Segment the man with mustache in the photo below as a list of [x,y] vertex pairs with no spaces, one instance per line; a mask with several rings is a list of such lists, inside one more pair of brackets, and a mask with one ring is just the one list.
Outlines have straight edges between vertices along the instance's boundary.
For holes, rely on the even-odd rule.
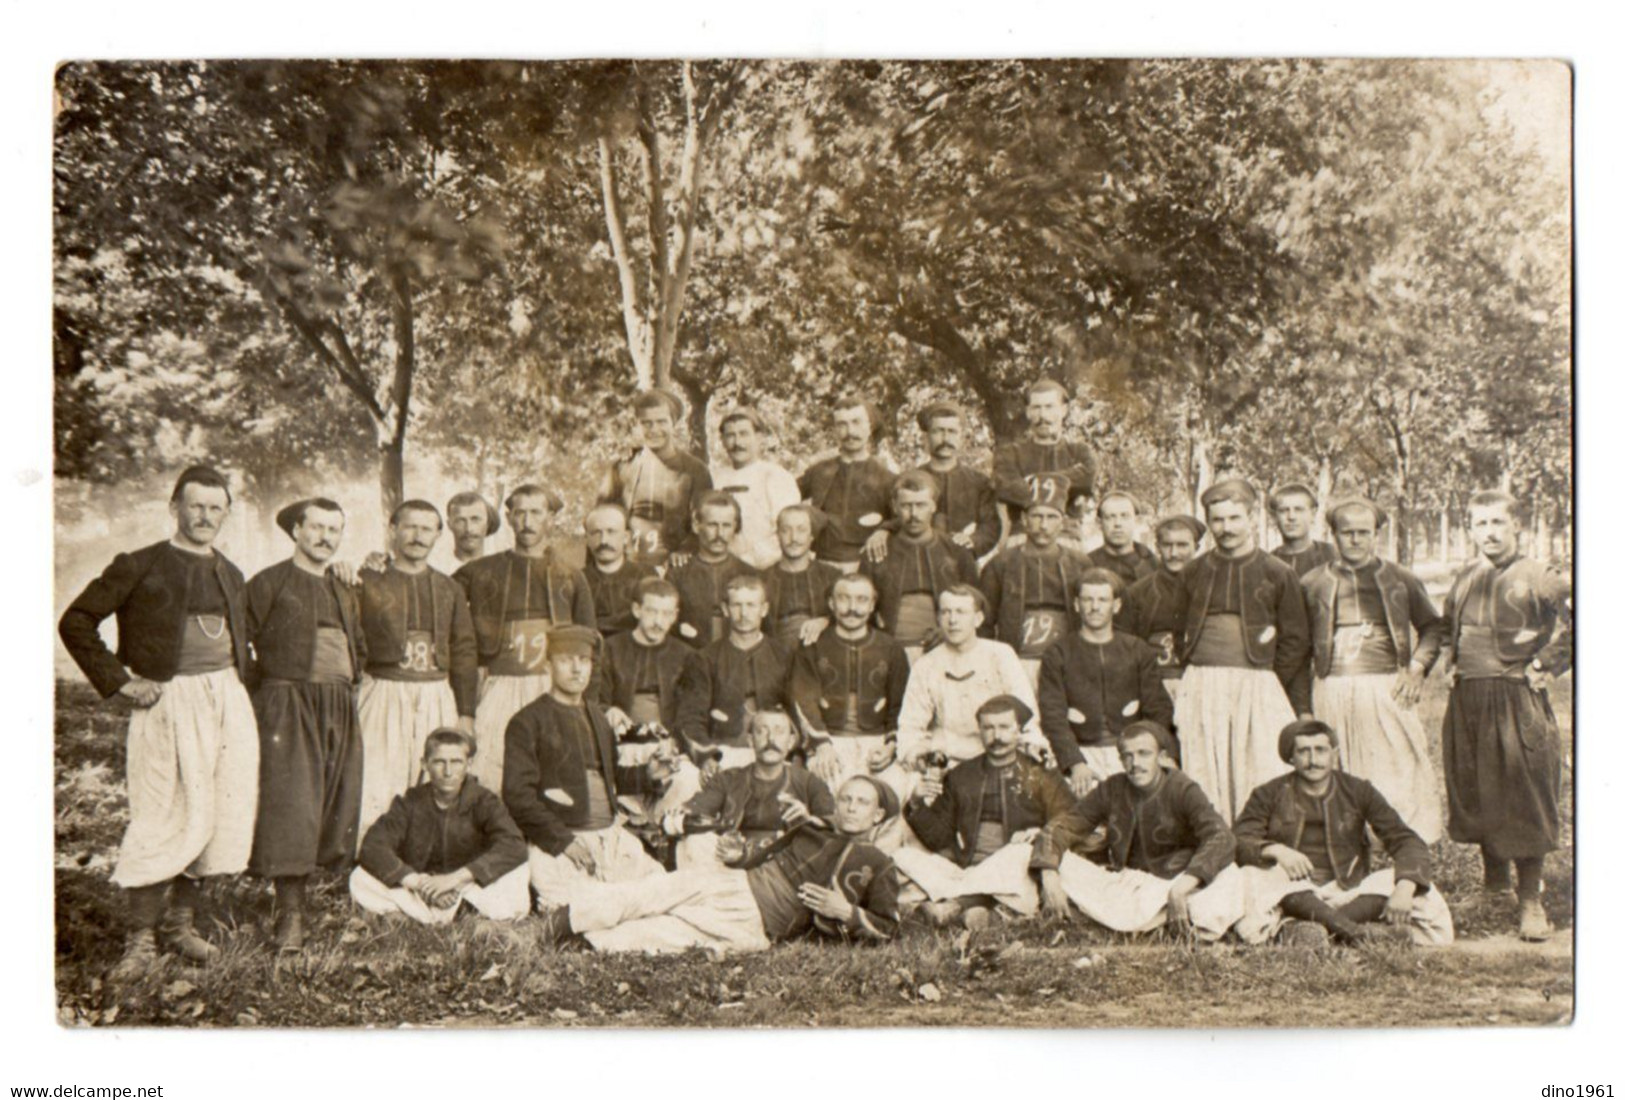
[[1223,819],[1232,820],[1254,788],[1284,771],[1274,748],[1277,732],[1295,717],[1311,715],[1307,658],[1310,648],[1307,614],[1300,582],[1291,567],[1258,548],[1253,535],[1257,494],[1248,482],[1234,477],[1211,486],[1201,497],[1215,549],[1196,558],[1181,574],[1185,610],[1181,654],[1187,666],[1175,694],[1175,718],[1183,771],[1209,794]]
[[692,524],[698,552],[670,568],[668,578],[678,589],[680,600],[677,634],[680,638],[699,650],[724,638],[727,632],[726,614],[723,605],[727,586],[733,579],[743,576],[756,576],[756,571],[729,550],[739,530],[742,515],[739,502],[731,495],[711,489],[695,499]]
[[1312,569],[1303,579],[1312,637],[1312,698],[1315,715],[1341,734],[1344,769],[1371,781],[1427,845],[1442,834],[1442,795],[1427,736],[1415,711],[1427,675],[1441,651],[1446,628],[1421,580],[1408,570],[1375,557],[1377,536],[1387,516],[1370,500],[1356,499],[1333,504],[1328,513],[1340,561]]
[[[985,474],[961,463],[959,457],[968,425],[967,417],[959,406],[948,402],[937,402],[920,411],[916,420],[925,439],[928,462],[914,471],[930,477],[937,483],[937,510],[933,521],[940,533],[955,544],[969,549],[975,558],[980,559],[992,551],[1002,536],[1001,520],[991,480]],[[865,555],[875,561],[884,560],[890,531],[895,529],[895,517],[866,548]]]
[[473,727],[477,750],[472,762],[472,774],[484,787],[501,790],[505,730],[513,714],[548,691],[547,639],[552,626],[574,624],[595,627],[597,620],[592,591],[585,577],[555,556],[544,540],[551,496],[542,486],[528,483],[513,490],[506,500],[507,522],[513,534],[514,548],[483,557],[460,568],[454,577],[467,594],[477,640],[480,666],[484,671]]
[[[782,709],[770,708],[752,713],[747,720],[747,734],[754,757],[751,764],[722,770],[683,806],[665,812],[662,821],[667,834],[683,838],[677,845],[678,867],[722,866],[717,856],[719,838],[735,833],[747,843],[766,843],[785,830],[807,822],[827,827],[834,814],[834,800],[826,782],[790,759],[801,741],[790,715]],[[684,835],[690,822],[706,822],[708,830]]]
[[[1324,948],[1330,939],[1355,946],[1406,938],[1420,944],[1449,944],[1454,938],[1450,912],[1441,894],[1430,885],[1429,848],[1374,785],[1337,767],[1339,737],[1331,725],[1317,720],[1299,720],[1281,730],[1277,751],[1294,770],[1254,790],[1235,824],[1237,855],[1247,887],[1247,913],[1235,928],[1243,942],[1263,943],[1280,931],[1282,944]],[[1369,837],[1375,835],[1393,864],[1373,873]]]
[[1318,503],[1317,495],[1305,484],[1294,482],[1279,487],[1271,493],[1267,501],[1272,521],[1283,541],[1271,553],[1290,566],[1301,579],[1318,566],[1334,563],[1338,560],[1337,548],[1329,542],[1313,539],[1312,530]]
[[983,704],[976,713],[984,754],[950,768],[945,777],[930,771],[921,777],[904,811],[907,822],[927,849],[901,848],[893,856],[900,872],[921,888],[931,900],[926,907],[927,916],[940,927],[961,919],[971,929],[987,927],[993,905],[1002,905],[1019,916],[1032,916],[1040,907],[1036,881],[1030,870],[1032,842],[1039,830],[1075,804],[1071,792],[1059,778],[1020,752],[1021,732],[1034,716],[1025,703],[1011,695],[997,695]]
[[409,500],[398,506],[389,523],[390,560],[379,568],[361,570],[360,604],[361,624],[366,641],[367,665],[359,696],[359,716],[363,753],[360,835],[389,808],[394,798],[411,788],[419,778],[425,739],[432,731],[452,726],[472,736],[478,692],[478,653],[471,615],[462,586],[427,563],[442,530],[441,516],[429,501]]
[[814,505],[804,502],[784,508],[778,515],[776,527],[781,553],[779,560],[763,573],[769,600],[768,630],[788,652],[816,640],[829,623],[828,598],[835,580],[842,575],[842,571],[813,557],[812,546],[828,520]]
[[826,783],[836,787],[848,776],[869,774],[872,762],[894,756],[889,740],[894,737],[909,673],[909,659],[898,641],[871,625],[877,592],[871,578],[861,573],[840,576],[830,594],[829,610],[834,623],[813,644],[796,649],[792,660],[790,690],[797,715],[808,735],[808,769]]
[[[1028,438],[997,444],[993,456],[993,484],[999,499],[1007,503],[1021,500],[1024,490],[1022,483],[1034,476],[1046,474],[1065,474],[1070,488],[1066,504],[1068,515],[1072,515],[1080,503],[1093,495],[1097,460],[1089,444],[1065,439],[1064,432],[1070,396],[1061,384],[1051,379],[1043,379],[1030,386],[1026,394],[1025,412],[1028,425]],[[1011,505],[1009,509],[1010,527],[1016,527],[1020,517],[1020,505]]]
[[1178,680],[1183,672],[1180,648],[1185,602],[1180,574],[1195,555],[1206,532],[1205,525],[1193,517],[1180,515],[1164,518],[1154,527],[1160,565],[1156,572],[1137,581],[1129,588],[1114,624],[1116,629],[1144,640],[1156,650],[1159,672],[1165,682]]
[[1073,604],[1081,626],[1056,641],[1043,655],[1037,689],[1043,731],[1074,794],[1081,798],[1109,775],[1121,769],[1115,740],[1130,721],[1147,719],[1167,728],[1172,722],[1173,704],[1158,673],[1155,651],[1139,638],[1114,632],[1113,619],[1118,602],[1115,574],[1093,567],[1081,576]]
[[876,623],[894,637],[915,660],[935,631],[938,595],[953,585],[976,581],[976,566],[971,551],[938,532],[934,523],[938,483],[928,475],[913,471],[897,479],[893,487],[891,508],[897,519],[898,531],[882,561],[863,560],[859,570],[873,579],[877,593]]
[[[1119,933],[1143,933],[1165,926],[1209,940],[1219,940],[1242,916],[1244,901],[1242,873],[1233,864],[1236,839],[1200,787],[1172,764],[1174,745],[1170,732],[1153,721],[1138,720],[1125,727],[1117,741],[1123,770],[1107,778],[1081,800],[1045,825],[1033,847],[1031,867],[1038,872],[1043,910],[1056,917],[1069,916],[1069,901],[1093,921]],[[1086,859],[1075,851],[1105,825],[1105,845]]]
[[641,582],[658,574],[653,566],[628,560],[629,517],[622,505],[610,503],[597,505],[584,518],[586,562],[582,572],[591,590],[598,629],[607,640],[631,629],[634,625],[633,601]]
[[1519,554],[1517,502],[1505,492],[1478,492],[1468,500],[1468,531],[1481,556],[1457,574],[1442,612],[1449,627],[1445,644],[1454,661],[1453,684],[1443,723],[1443,754],[1448,804],[1448,832],[1453,841],[1481,845],[1486,893],[1510,888],[1512,864],[1516,866],[1520,937],[1534,941],[1548,939],[1552,930],[1541,899],[1544,856],[1561,845],[1560,786],[1564,752],[1548,693],[1551,681],[1573,667],[1572,590],[1569,579],[1552,567]]
[[1137,541],[1138,506],[1133,496],[1120,490],[1106,492],[1100,499],[1096,512],[1103,539],[1102,545],[1090,554],[1093,564],[1109,570],[1120,578],[1119,592],[1125,592],[1135,582],[1154,573],[1158,567],[1158,560],[1152,550]]
[[254,705],[260,736],[260,798],[250,869],[276,884],[275,944],[280,953],[298,953],[305,943],[305,882],[318,869],[346,873],[355,859],[361,799],[362,749],[355,688],[368,657],[357,595],[328,568],[344,534],[345,515],[336,501],[318,497],[293,503],[277,513],[276,522],[295,543],[294,556],[257,574],[247,584],[247,630],[256,659]]
[[446,504],[446,519],[453,535],[453,547],[455,559],[459,566],[478,559],[485,554],[485,541],[499,532],[501,525],[499,513],[484,496],[475,491],[463,491],[453,496]]
[[673,393],[660,387],[638,393],[632,403],[642,445],[627,459],[610,467],[598,499],[600,503],[619,503],[630,516],[632,542],[630,556],[633,561],[656,567],[664,565],[672,551],[692,551],[693,545],[688,523],[695,498],[712,488],[710,471],[703,462],[677,445],[676,426],[684,416],[683,402]]
[[852,395],[837,400],[831,412],[838,450],[836,455],[807,467],[798,481],[802,499],[813,503],[830,520],[813,545],[818,559],[849,573],[857,569],[864,546],[880,532],[889,514],[895,472],[871,453],[882,422],[876,406]]
[[[130,814],[111,879],[123,892],[129,916],[124,955],[108,977],[115,985],[138,977],[156,965],[159,942],[195,964],[215,961],[220,950],[201,936],[194,924],[202,877],[242,872],[250,854],[258,792],[258,736],[245,682],[251,674],[243,574],[213,546],[229,513],[232,499],[226,478],[209,466],[192,466],[178,477],[168,506],[176,528],[171,538],[119,556],[65,610],[59,627],[64,646],[101,697],[121,696],[131,704],[125,767]],[[98,626],[109,616],[117,617],[118,647],[115,655],[102,640]]]
[[756,570],[766,570],[779,559],[780,550],[774,524],[781,510],[800,501],[801,493],[794,477],[781,466],[762,458],[762,449],[767,427],[760,414],[750,407],[738,407],[724,415],[718,427],[727,463],[712,470],[713,487],[732,496],[740,506],[741,525],[730,547],[736,556]]
[[1037,685],[1041,658],[1054,643],[1079,628],[1074,608],[1081,576],[1092,567],[1090,554],[1060,543],[1070,485],[1064,474],[1043,474],[1020,483],[1024,491],[1014,502],[1021,510],[1020,525],[1026,539],[1002,550],[983,567],[979,583],[986,597],[995,637],[1015,649],[1033,684]]

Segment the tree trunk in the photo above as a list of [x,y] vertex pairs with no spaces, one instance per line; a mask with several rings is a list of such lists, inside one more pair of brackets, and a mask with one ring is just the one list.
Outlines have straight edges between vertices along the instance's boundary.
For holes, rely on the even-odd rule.
[[1437,549],[1435,559],[1442,562],[1451,559],[1451,530],[1449,506],[1448,500],[1439,510],[1439,519]]
[[415,367],[415,317],[409,280],[398,271],[392,278],[392,308],[395,345],[395,358],[390,389],[389,415],[381,426],[380,455],[380,484],[383,515],[387,519],[405,498],[404,479],[404,456]]
[[1318,502],[1312,533],[1320,537],[1325,537],[1327,532],[1325,521],[1326,511],[1331,501],[1331,495],[1335,485],[1331,457],[1327,454],[1320,454],[1317,461],[1316,487]]

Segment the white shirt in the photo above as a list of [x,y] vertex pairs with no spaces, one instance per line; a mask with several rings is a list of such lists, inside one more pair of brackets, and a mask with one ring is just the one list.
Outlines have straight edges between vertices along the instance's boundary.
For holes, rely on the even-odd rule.
[[764,570],[776,563],[781,556],[775,525],[779,511],[801,501],[801,495],[796,479],[783,467],[765,460],[758,460],[743,467],[724,465],[712,469],[713,488],[729,493],[740,506],[742,517],[741,529],[729,547],[733,553],[755,569]]
[[1037,705],[1030,679],[1014,649],[1009,644],[979,637],[961,654],[944,644],[922,655],[911,668],[898,722],[898,758],[909,763],[927,751],[940,750],[956,761],[970,760],[983,752],[975,711],[994,695],[1009,694],[1021,700],[1036,714],[1030,729],[1036,724]]

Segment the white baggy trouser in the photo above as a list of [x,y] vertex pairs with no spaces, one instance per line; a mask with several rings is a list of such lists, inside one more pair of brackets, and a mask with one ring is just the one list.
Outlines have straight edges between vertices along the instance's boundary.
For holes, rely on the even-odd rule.
[[177,677],[162,685],[162,693],[154,706],[132,710],[128,729],[126,765],[130,817],[111,879],[117,886],[132,888],[164,883],[182,874],[194,877],[238,873],[246,868],[253,842],[259,787],[259,739],[253,707],[234,667],[211,672]]
[[442,908],[430,905],[412,891],[403,887],[389,887],[359,866],[352,871],[349,882],[352,899],[365,910],[381,914],[403,913],[419,923],[432,925],[450,923],[465,904],[490,920],[511,921],[523,918],[530,912],[529,871],[522,865],[486,886],[469,885],[461,891],[458,904]]

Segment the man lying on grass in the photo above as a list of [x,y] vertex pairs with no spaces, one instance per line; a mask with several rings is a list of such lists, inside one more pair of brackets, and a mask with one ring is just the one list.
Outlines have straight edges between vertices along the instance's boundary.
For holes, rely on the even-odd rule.
[[456,729],[444,728],[427,735],[422,763],[428,780],[395,797],[387,812],[368,829],[361,846],[358,866],[350,876],[350,893],[358,905],[374,913],[404,914],[423,924],[451,922],[464,903],[491,920],[517,920],[530,910],[526,841],[499,798],[467,773],[476,748],[472,736]]
[[726,866],[679,871],[631,882],[581,884],[573,893],[569,904],[544,913],[548,934],[556,941],[577,933],[598,951],[663,953],[701,947],[721,952],[758,951],[811,931],[838,938],[881,941],[891,938],[897,921],[897,880],[892,860],[871,842],[873,831],[899,810],[892,788],[872,776],[848,778],[835,795],[834,830],[807,820],[768,842],[751,844],[735,837],[718,852]]
[[[1146,719],[1126,725],[1118,739],[1123,772],[1106,778],[1073,807],[1046,824],[1034,845],[1032,867],[1039,872],[1042,903],[1047,913],[1066,916],[1070,899],[1089,918],[1117,932],[1147,932],[1167,924],[1176,932],[1192,931],[1202,939],[1220,939],[1242,913],[1241,874],[1233,865],[1235,839],[1201,788],[1171,763],[1175,742],[1167,729]],[[1101,824],[1107,829],[1105,847],[1094,856],[1104,867],[1069,850],[1088,841]]]
[[[1247,912],[1235,929],[1246,942],[1261,943],[1281,928],[1282,942],[1302,946],[1325,946],[1330,938],[1357,945],[1394,938],[1425,944],[1448,944],[1454,939],[1451,917],[1443,896],[1429,885],[1429,849],[1372,784],[1337,768],[1339,740],[1333,728],[1318,720],[1299,720],[1285,726],[1279,738],[1279,754],[1295,771],[1256,788],[1234,825],[1239,859],[1246,879]],[[1373,873],[1368,832],[1374,833],[1393,861],[1392,867]]]
[[899,870],[930,897],[923,909],[932,922],[944,926],[962,917],[968,928],[985,927],[997,903],[1024,917],[1039,910],[1038,888],[1029,869],[1033,840],[1039,829],[1076,804],[1064,780],[1023,755],[1018,745],[1033,712],[1019,698],[1006,694],[992,697],[975,712],[985,753],[942,774],[927,767],[903,813],[915,834],[931,851],[905,847],[893,855]]

